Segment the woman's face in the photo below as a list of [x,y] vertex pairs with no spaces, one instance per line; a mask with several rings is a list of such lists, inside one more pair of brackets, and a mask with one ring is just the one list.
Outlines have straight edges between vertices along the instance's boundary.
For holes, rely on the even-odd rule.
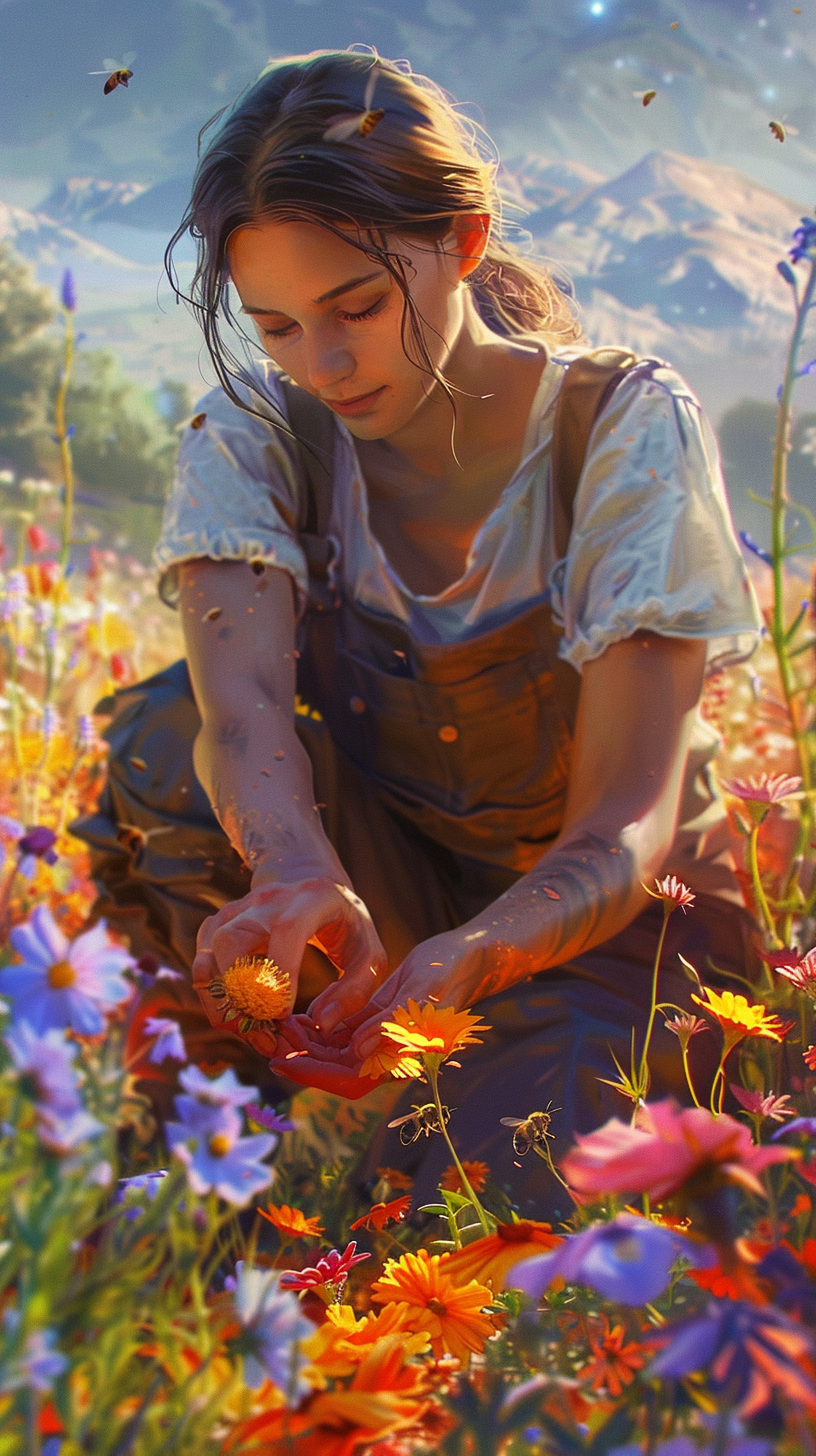
[[[404,295],[387,270],[359,249],[317,224],[263,220],[239,228],[229,240],[228,255],[231,275],[246,314],[253,318],[264,351],[299,385],[333,409],[356,437],[367,440],[389,437],[404,427],[424,405],[434,381],[405,355],[402,338]],[[465,311],[461,276],[471,269],[463,256],[462,239],[451,234],[445,248],[401,240],[390,245],[404,257],[411,295],[423,322],[427,349],[437,368],[443,368],[462,326]]]

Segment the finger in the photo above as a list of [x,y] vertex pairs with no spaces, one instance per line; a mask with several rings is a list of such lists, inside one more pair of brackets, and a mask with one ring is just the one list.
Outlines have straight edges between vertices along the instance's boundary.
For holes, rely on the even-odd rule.
[[340,1096],[354,1100],[374,1089],[379,1083],[370,1078],[361,1078],[348,1068],[320,1062],[306,1054],[300,1053],[291,1054],[287,1056],[273,1058],[270,1062],[270,1068],[277,1074],[301,1085],[315,1087]]
[[347,970],[339,980],[326,988],[309,1007],[309,1013],[316,1024],[326,1033],[333,1033],[341,1022],[345,1023],[368,1005],[374,992],[388,980],[390,974],[384,953],[373,958],[368,955]]

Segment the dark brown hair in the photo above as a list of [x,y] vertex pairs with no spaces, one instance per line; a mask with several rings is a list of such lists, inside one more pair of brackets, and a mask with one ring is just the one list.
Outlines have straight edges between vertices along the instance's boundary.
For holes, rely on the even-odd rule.
[[[490,214],[493,221],[486,256],[469,281],[479,313],[491,329],[504,335],[543,334],[552,341],[571,342],[581,336],[570,280],[509,241],[496,179],[497,159],[485,134],[430,79],[413,73],[406,62],[390,62],[369,51],[351,50],[282,58],[271,62],[254,84],[213,121],[221,125],[199,161],[189,207],[166,252],[166,268],[176,295],[190,304],[201,326],[219,381],[236,403],[247,405],[235,392],[235,380],[248,380],[245,368],[224,342],[220,319],[238,327],[229,307],[226,247],[235,229],[261,216],[313,222],[338,232],[388,270],[404,294],[403,343],[408,356],[446,385],[430,359],[420,318],[410,295],[406,261],[397,250],[400,236],[439,244],[457,215]],[[362,113],[373,66],[377,68],[373,104],[384,115],[365,137],[357,128],[347,140],[326,139],[325,132],[342,118]],[[188,230],[197,242],[198,257],[189,295],[179,288],[172,250]]]

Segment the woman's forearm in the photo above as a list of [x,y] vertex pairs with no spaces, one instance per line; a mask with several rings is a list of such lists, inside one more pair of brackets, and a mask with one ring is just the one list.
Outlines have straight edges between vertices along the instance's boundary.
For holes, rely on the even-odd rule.
[[330,874],[339,883],[348,884],[348,879],[322,827],[318,806],[314,802],[311,763],[289,716],[261,688],[255,685],[249,693],[233,697],[229,710],[214,710],[205,718],[194,748],[194,765],[224,831],[253,874],[253,887],[285,878]]
[[483,941],[482,973],[476,999],[491,995],[533,974],[556,966],[609,939],[628,924],[648,901],[641,883],[649,884],[661,859],[641,848],[637,834],[612,834],[598,826],[576,826],[565,840],[557,842],[535,867],[462,929],[465,945],[476,950]]

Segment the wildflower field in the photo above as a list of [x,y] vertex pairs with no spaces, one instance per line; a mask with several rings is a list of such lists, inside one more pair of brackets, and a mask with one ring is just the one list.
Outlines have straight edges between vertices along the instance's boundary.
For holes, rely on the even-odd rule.
[[[91,914],[95,893],[71,820],[92,808],[106,773],[99,700],[169,662],[181,650],[173,618],[157,604],[151,573],[125,554],[78,545],[70,429],[65,413],[75,303],[70,278],[62,288],[66,363],[53,417],[63,479],[25,483],[24,504],[5,509],[0,601],[0,1456],[216,1456],[403,1456],[435,1450],[453,1456],[567,1456],[579,1452],[664,1456],[796,1456],[816,1450],[816,835],[813,776],[816,759],[816,612],[808,572],[816,547],[795,534],[807,513],[787,500],[786,466],[795,380],[815,367],[801,359],[816,280],[816,219],[804,219],[779,270],[790,286],[795,321],[779,400],[774,474],[769,493],[770,551],[747,540],[767,627],[755,658],[710,680],[703,710],[724,737],[718,766],[746,903],[754,917],[763,978],[713,990],[705,966],[686,965],[697,1015],[662,1002],[659,951],[647,1033],[626,1067],[609,1066],[620,1095],[620,1116],[562,1147],[554,1108],[497,1109],[518,1159],[537,1160],[542,1188],[559,1179],[574,1210],[560,1226],[519,1216],[485,1164],[460,1162],[444,1093],[446,1063],[477,1054],[485,1024],[475,1013],[408,1001],[384,1027],[375,1063],[383,1076],[416,1078],[416,1115],[402,1122],[401,1138],[445,1138],[451,1160],[434,1203],[417,1209],[408,1177],[383,1167],[368,1203],[359,1206],[353,1174],[379,1112],[309,1092],[270,1108],[228,1068],[216,1075],[189,1062],[180,1027],[169,1015],[144,1021],[151,1060],[179,1068],[174,1120],[160,1130],[129,1069],[125,1044],[140,992],[180,973],[145,956],[140,962]],[[691,1105],[650,1100],[650,1042],[658,1017],[675,1033]],[[696,1035],[718,1038],[720,1063],[711,1087],[693,1084],[687,1049]],[[694,894],[672,877],[648,887],[669,917],[694,913]],[[260,966],[247,1006],[275,994],[274,977]]]

